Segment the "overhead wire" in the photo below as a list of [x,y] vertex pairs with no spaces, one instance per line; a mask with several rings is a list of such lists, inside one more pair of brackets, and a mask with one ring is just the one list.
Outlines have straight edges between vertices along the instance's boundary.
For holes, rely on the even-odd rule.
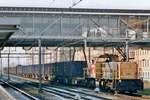
[[79,4],[79,3],[83,1],[84,0],[80,0],[76,2],[73,2],[72,6],[68,7],[71,8],[72,8]]

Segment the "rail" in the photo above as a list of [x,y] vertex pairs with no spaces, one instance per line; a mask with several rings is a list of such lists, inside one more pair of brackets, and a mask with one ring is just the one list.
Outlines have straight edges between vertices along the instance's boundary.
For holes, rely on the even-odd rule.
[[39,99],[23,91],[10,84],[9,83],[4,81],[5,80],[0,80],[2,82],[10,87],[15,90],[19,92],[24,95],[33,100],[39,100]]
[[61,89],[63,88],[59,89],[61,88],[51,87],[45,87],[42,89],[46,91],[49,90],[47,91],[51,90],[55,91],[59,93],[69,94],[70,95],[74,97],[75,100],[77,96],[78,97],[84,100],[111,100],[103,97],[101,97],[87,93],[82,92],[78,91],[75,91],[67,89]]

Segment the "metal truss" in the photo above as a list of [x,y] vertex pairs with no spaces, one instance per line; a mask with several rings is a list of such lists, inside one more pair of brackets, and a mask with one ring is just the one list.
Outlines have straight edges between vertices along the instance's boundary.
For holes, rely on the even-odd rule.
[[[149,32],[149,14],[150,16],[149,10],[130,10],[108,9],[87,9],[65,8],[43,8],[21,7],[0,7],[0,23],[3,24],[13,24],[11,23],[18,25],[19,30],[15,34],[11,36],[10,40],[5,44],[8,46],[35,46],[37,43],[38,39],[45,41],[48,46],[61,46],[65,45],[69,46],[65,43],[71,42],[69,41],[73,42],[71,44],[77,43],[76,45],[80,44],[82,43],[76,41],[81,41],[84,43],[85,38],[87,41],[87,43],[92,44],[96,46],[103,44],[101,43],[120,42],[125,42],[127,38],[126,37],[125,30],[131,27],[130,26],[127,21],[133,18],[131,17],[140,17],[145,20],[147,21],[147,32]],[[83,35],[87,35],[84,38]],[[134,29],[133,26],[132,29]]]

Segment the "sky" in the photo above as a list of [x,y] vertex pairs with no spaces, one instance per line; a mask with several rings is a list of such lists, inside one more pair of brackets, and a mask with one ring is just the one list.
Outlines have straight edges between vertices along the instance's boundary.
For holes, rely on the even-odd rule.
[[[23,56],[21,55],[10,55],[10,61],[9,59],[10,63],[9,61],[10,67],[14,67],[16,65],[21,64],[25,65],[26,63],[26,59],[24,58],[20,58]],[[20,47],[16,48],[10,48],[10,52],[13,53],[25,53],[25,51]],[[8,57],[7,59],[8,55],[4,55],[1,57],[4,57],[2,61],[3,65],[3,67],[7,67],[8,65]],[[3,53],[8,53],[9,52],[9,48],[7,47],[5,47],[2,52]],[[11,58],[11,57],[15,57],[16,58]],[[0,61],[1,61],[1,60],[0,59]]]
[[[103,9],[101,8],[106,9],[150,9],[150,0],[83,0],[76,6],[74,7],[79,8],[96,8]],[[24,7],[57,7],[68,8],[73,5],[71,4],[74,2],[80,1],[78,0],[0,0],[0,6],[13,6],[17,7],[15,6]]]

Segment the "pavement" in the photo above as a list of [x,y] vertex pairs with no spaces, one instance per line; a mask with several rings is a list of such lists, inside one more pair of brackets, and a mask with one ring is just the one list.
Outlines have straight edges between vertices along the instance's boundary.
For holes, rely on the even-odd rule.
[[14,100],[16,99],[12,97],[0,84],[0,100]]

